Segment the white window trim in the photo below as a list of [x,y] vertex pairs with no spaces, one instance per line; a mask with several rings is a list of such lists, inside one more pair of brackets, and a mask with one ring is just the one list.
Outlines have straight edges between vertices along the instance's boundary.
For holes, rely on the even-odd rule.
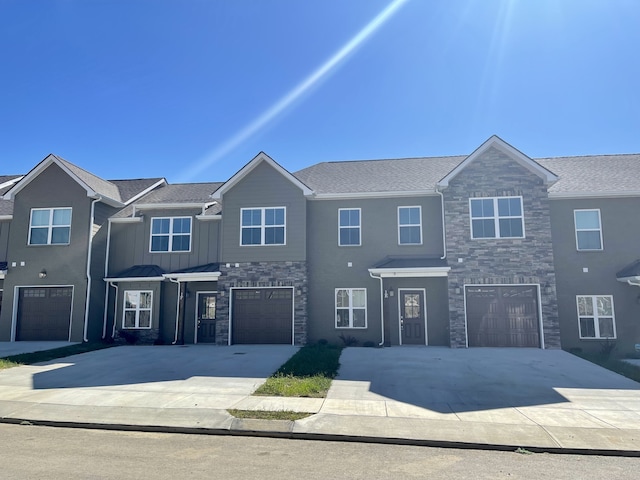
[[[362,215],[361,208],[338,208],[338,246],[350,247],[361,246],[362,244]],[[342,226],[340,223],[340,215],[342,211],[352,211],[357,210],[359,214],[359,222],[358,226]],[[359,237],[359,242],[356,244],[342,244],[340,238],[341,240],[341,229],[354,229],[356,228],[358,229]]]
[[[240,232],[239,245],[242,247],[259,247],[263,246],[270,247],[286,246],[287,232],[287,210],[285,206],[272,206],[268,207],[255,207],[241,208],[240,215]],[[242,244],[242,233],[244,228],[260,228],[261,234],[261,243],[257,244]],[[265,214],[266,210],[276,210],[279,209],[284,209],[284,223],[280,225],[265,225]],[[265,244],[265,232],[267,228],[280,228],[284,228],[283,243]],[[242,223],[243,211],[252,211],[254,210],[261,210],[261,221],[260,225],[243,226]]]
[[[150,253],[189,253],[192,251],[193,235],[193,221],[191,216],[180,216],[176,217],[152,217],[150,225],[149,250]],[[181,250],[173,251],[173,242],[174,236],[183,236],[187,234],[183,233],[174,233],[173,229],[174,227],[174,219],[190,219],[189,244],[189,250]],[[153,226],[154,220],[170,220],[169,233],[155,234],[153,232]],[[168,250],[152,250],[153,237],[168,236],[169,240]]]
[[[410,205],[404,206],[398,206],[397,211],[398,238],[398,245],[404,246],[417,245],[423,245],[422,217],[422,211],[421,206],[417,205]],[[417,226],[419,227],[420,235],[420,243],[401,243],[401,236],[400,232],[402,227],[415,227]],[[409,209],[411,208],[417,208],[419,212],[419,224],[400,224],[400,209]]]
[[[576,308],[578,323],[578,333],[580,339],[589,340],[596,340],[617,339],[617,333],[615,317],[615,309],[613,295],[576,295]],[[580,297],[585,297],[591,299],[593,311],[593,315],[589,316],[585,315],[584,318],[593,318],[595,337],[588,337],[582,336],[580,328],[580,322],[581,316],[579,310],[579,304],[578,302]],[[611,299],[611,316],[598,316],[597,306],[596,302],[598,297],[607,297]],[[601,336],[599,329],[599,318],[612,318],[613,333],[612,337]]]
[[[498,197],[475,197],[469,198],[469,222],[471,237],[471,239],[478,240],[503,239],[519,239],[526,238],[524,215],[524,204],[522,196],[500,196]],[[522,223],[522,236],[516,237],[501,236],[499,222],[500,219],[520,219]],[[522,214],[515,216],[500,216],[498,212],[498,199],[512,199],[517,197],[520,201],[520,205]],[[494,215],[490,217],[473,217],[471,204],[473,200],[489,200],[489,199],[493,201],[494,211]],[[496,234],[494,237],[475,237],[473,230],[473,220],[490,220],[491,218],[494,222],[494,227]]]
[[[334,325],[336,329],[343,330],[362,330],[368,328],[368,311],[367,288],[335,288],[334,295],[334,316],[335,320]],[[350,303],[348,308],[340,307],[343,310],[349,310],[349,326],[345,327],[339,327],[338,322],[337,311],[339,307],[337,305],[337,297],[338,291],[347,290],[350,296]],[[365,325],[362,327],[356,327],[352,325],[354,320],[353,316],[354,310],[364,310],[365,318]],[[364,291],[364,307],[354,307],[352,299],[354,291]]]
[[[576,242],[576,251],[600,251],[604,250],[603,238],[602,231],[602,225],[600,209],[574,209],[574,226]],[[597,212],[598,217],[599,229],[578,229],[577,222],[576,212]],[[581,248],[579,247],[578,236],[578,232],[592,232],[594,231],[598,231],[600,236],[600,248],[595,249]]]
[[[148,330],[152,328],[153,322],[153,303],[154,299],[152,290],[123,290],[122,319],[122,328],[126,330]],[[144,309],[139,308],[139,304],[135,309],[127,309],[126,304],[126,294],[129,292],[136,292],[140,294],[145,293],[151,294],[151,304],[148,309],[144,308]],[[125,317],[127,311],[136,311],[135,323],[135,327],[125,327]],[[149,327],[139,327],[140,313],[142,311],[146,311],[149,310]]]
[[[30,212],[28,243],[29,246],[34,246],[69,245],[71,238],[71,226],[73,214],[73,210],[72,207],[46,207],[42,208],[32,208]],[[53,228],[56,227],[69,227],[69,241],[65,243],[51,243]],[[67,210],[67,209],[71,211],[71,218],[68,225],[53,225],[53,215],[55,210]],[[43,244],[31,244],[32,228],[44,228],[48,228],[47,243]],[[33,226],[32,223],[34,211],[49,211],[49,222],[47,226]]]

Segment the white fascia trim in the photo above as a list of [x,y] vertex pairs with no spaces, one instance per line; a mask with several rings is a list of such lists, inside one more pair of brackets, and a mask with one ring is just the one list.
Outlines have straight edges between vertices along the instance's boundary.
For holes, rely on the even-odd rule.
[[614,197],[618,198],[623,197],[640,197],[640,191],[626,191],[624,192],[557,192],[559,193],[549,192],[548,196],[550,200],[557,199],[570,199],[593,198],[610,198]]
[[141,217],[118,217],[114,218],[110,218],[108,219],[109,223],[139,223],[143,222],[143,218]]
[[451,267],[414,267],[412,268],[399,268],[395,269],[383,268],[373,268],[368,270],[371,274],[376,275],[382,278],[415,278],[420,277],[424,278],[433,277],[447,277]]
[[558,180],[557,176],[497,136],[493,135],[450,172],[437,183],[437,186],[443,189],[449,187],[449,182],[453,179],[468,165],[490,148],[496,148],[514,160],[529,171],[544,179],[549,186]]
[[165,277],[161,276],[159,277],[133,277],[113,278],[107,277],[102,279],[106,282],[112,282],[116,283],[121,282],[143,282],[160,281],[164,281]]
[[344,200],[366,198],[384,198],[405,197],[428,196],[436,196],[437,194],[435,190],[431,191],[422,190],[420,191],[409,191],[387,192],[368,192],[346,193],[337,193],[317,194],[310,200]]
[[213,281],[217,281],[221,274],[221,272],[202,272],[198,273],[173,273],[162,275],[167,279],[174,279],[179,281],[188,282],[196,282]]
[[265,162],[281,174],[285,178],[302,190],[303,195],[307,197],[314,196],[314,191],[307,186],[263,152],[261,152],[248,163],[244,166],[217,190],[211,194],[211,197],[216,200],[220,200],[225,192],[230,189],[235,185],[261,163]]
[[128,205],[132,203],[148,193],[158,187],[162,185],[166,185],[167,184],[166,179],[163,178],[163,179],[153,184],[133,197],[127,201],[126,200],[125,205]]
[[135,210],[165,209],[193,208],[203,209],[203,207],[206,209],[217,202],[200,202],[198,203],[161,203],[139,204],[134,205]]
[[0,270],[0,279],[4,279],[7,273],[7,270]]
[[197,215],[194,217],[198,220],[203,221],[220,220],[222,219],[222,214],[217,214],[215,215]]
[[13,215],[0,215],[0,221],[8,220],[12,220],[13,219]]
[[626,277],[618,278],[616,279],[620,282],[626,283],[630,285],[636,286],[640,286],[640,276],[632,276],[630,277]]
[[13,185],[25,177],[24,176],[20,176],[13,179],[0,184],[0,189],[8,187]]

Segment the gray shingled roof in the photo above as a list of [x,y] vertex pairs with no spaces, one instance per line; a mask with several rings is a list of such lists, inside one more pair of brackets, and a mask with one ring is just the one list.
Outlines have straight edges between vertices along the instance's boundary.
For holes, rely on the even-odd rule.
[[[214,202],[210,195],[223,184],[220,182],[210,182],[206,183],[171,184],[158,187],[127,207],[123,209],[113,216],[117,218],[130,216],[133,210],[133,206],[156,204],[180,204],[197,203],[201,204]],[[216,204],[205,212],[209,215],[219,213],[220,207]]]
[[[397,193],[415,191],[435,192],[435,185],[461,162],[467,156],[453,156],[382,160],[330,162],[320,163],[296,172],[295,176],[319,194],[388,193]],[[540,165],[557,175],[560,179],[548,189],[551,195],[572,194],[620,194],[640,192],[640,154],[628,154],[624,155],[608,155],[535,159]]]
[[446,259],[434,256],[388,256],[373,266],[373,268],[387,268],[391,269],[406,268],[425,268],[446,267],[448,264]]
[[147,178],[143,179],[136,179],[114,180],[109,180],[110,183],[114,184],[118,188],[121,200],[124,203],[159,182],[164,180],[164,178]]
[[71,163],[56,155],[52,155],[58,160],[75,175],[90,188],[97,193],[117,201],[122,202],[120,191],[116,185],[93,174]]
[[341,194],[370,192],[375,193],[388,193],[418,191],[435,192],[435,184],[467,157],[465,156],[448,157],[415,158],[384,160],[329,162],[320,163],[296,172],[294,175],[318,194]]
[[616,273],[616,277],[619,279],[632,277],[636,277],[640,276],[640,258],[628,265],[623,269]]
[[[0,216],[7,215],[12,215],[13,211],[13,201],[5,200],[0,198]],[[2,175],[0,178],[0,185],[22,177],[22,175]],[[12,187],[14,183],[11,183],[10,185],[0,188],[0,197]]]
[[550,187],[549,191],[551,195],[558,194],[589,194],[594,193],[613,194],[636,193],[640,192],[640,154],[625,154],[621,155],[606,155],[571,157],[563,157],[536,159],[537,162],[559,176],[559,181]]
[[107,278],[148,278],[161,277],[165,272],[162,268],[156,265],[135,265],[124,270],[113,276]]

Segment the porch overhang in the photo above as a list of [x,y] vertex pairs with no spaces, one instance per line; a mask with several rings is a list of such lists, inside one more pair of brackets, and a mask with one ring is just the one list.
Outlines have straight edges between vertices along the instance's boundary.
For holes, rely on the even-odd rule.
[[616,275],[616,279],[621,282],[626,283],[630,285],[640,287],[640,259],[633,262],[620,271]]
[[435,257],[391,256],[384,259],[372,267],[368,269],[370,274],[380,278],[414,278],[443,277],[447,277],[451,268],[447,264],[446,259],[439,257]]
[[211,263],[209,264],[201,265],[163,274],[165,279],[167,279],[179,282],[217,282],[221,274],[218,263]]
[[164,272],[158,265],[136,265],[129,268],[112,277],[106,277],[102,280],[106,282],[141,282],[164,281],[165,277],[163,276]]

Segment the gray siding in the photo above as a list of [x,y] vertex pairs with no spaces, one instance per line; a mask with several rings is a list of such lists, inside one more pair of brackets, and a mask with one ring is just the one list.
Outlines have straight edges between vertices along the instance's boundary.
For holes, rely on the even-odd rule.
[[[264,161],[257,166],[223,196],[222,244],[222,262],[291,261],[306,261],[306,201],[300,189]],[[240,246],[240,213],[242,208],[275,207],[286,206],[286,232],[285,245],[253,246]]]
[[[616,272],[640,257],[640,247],[638,241],[640,237],[640,198],[603,199],[561,199],[551,201],[551,221],[553,232],[559,315],[560,319],[562,344],[564,349],[581,349],[587,351],[599,351],[606,340],[587,339],[581,340],[579,336],[576,295],[613,295],[617,336],[617,353],[633,353],[635,343],[640,343],[640,304],[637,300],[640,294],[640,288],[616,281]],[[600,209],[604,250],[598,251],[577,251],[575,238],[574,209]]]
[[[86,297],[86,267],[89,229],[90,207],[91,201],[83,189],[56,165],[51,165],[16,195],[11,229],[9,235],[9,270],[4,283],[4,296],[0,322],[0,340],[9,340],[11,335],[12,307],[14,300],[14,286],[74,285],[73,310],[71,336],[71,341],[82,341],[84,321],[84,309]],[[29,230],[30,212],[32,208],[50,208],[53,207],[73,207],[70,245],[55,245],[27,246]],[[47,277],[43,279],[38,278],[38,273],[44,268],[47,272]],[[10,262],[17,262],[17,266],[12,268]],[[20,266],[20,262],[25,262],[25,266]]]
[[8,252],[9,233],[10,229],[11,221],[9,220],[0,221],[0,261],[6,261]]
[[[546,347],[560,347],[560,338],[555,290],[556,284],[554,272],[549,203],[546,187],[542,180],[496,149],[490,148],[455,177],[444,192],[446,217],[447,252],[451,269],[449,279],[451,347],[464,347],[466,343],[464,285],[475,284],[539,284],[541,293],[544,342]],[[471,239],[469,197],[523,196],[525,239]]]
[[[339,341],[338,337],[343,333],[357,338],[360,342],[371,341],[377,344],[381,341],[380,282],[370,277],[368,269],[389,255],[430,255],[441,256],[443,252],[440,196],[422,196],[424,197],[345,200],[308,201],[308,253],[309,291],[309,339],[313,341],[323,338],[332,341]],[[430,344],[443,344],[448,322],[446,288],[446,279],[385,279],[385,288],[394,287],[426,288],[428,323]],[[335,324],[335,288],[367,288],[367,329],[336,329]],[[412,206],[421,205],[423,245],[398,245],[397,210],[399,206]],[[339,208],[361,208],[361,246],[338,246],[338,212]],[[384,300],[385,316],[386,341],[399,344],[398,334],[397,297]]]
[[[113,275],[134,265],[158,265],[166,271],[173,271],[204,264],[219,262],[219,238],[220,221],[216,220],[208,221],[200,221],[194,217],[201,212],[196,210],[168,209],[166,210],[145,210],[142,223],[112,223],[109,266],[109,274]],[[150,252],[151,217],[183,217],[192,216],[192,235],[190,252]]]

